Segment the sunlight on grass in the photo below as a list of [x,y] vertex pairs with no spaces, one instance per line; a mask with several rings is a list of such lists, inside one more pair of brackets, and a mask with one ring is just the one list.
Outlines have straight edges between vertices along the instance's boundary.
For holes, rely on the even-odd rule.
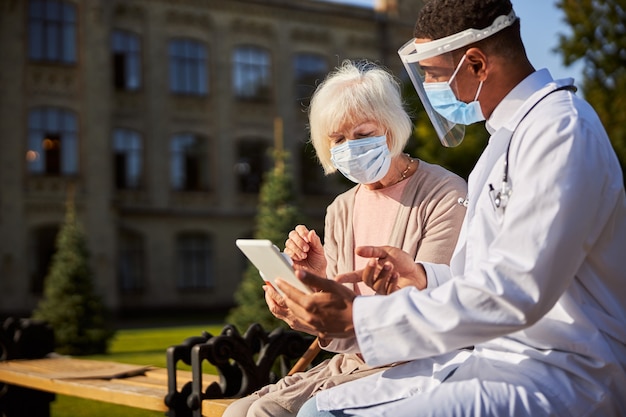
[[[170,346],[181,344],[187,337],[200,336],[204,330],[215,336],[221,333],[223,325],[214,325],[202,326],[188,326],[138,329],[126,329],[118,330],[111,344],[108,354],[88,356],[84,358],[142,365],[151,365],[166,368],[166,349]],[[57,395],[56,399],[51,405],[51,417],[108,417],[113,416],[136,417],[163,417],[163,413],[116,405],[66,396]],[[217,371],[212,365],[205,361],[203,365],[204,372],[216,375]],[[184,364],[180,364],[178,369],[191,369]]]
[[201,336],[203,331],[206,331],[213,335],[220,335],[223,325],[212,325],[208,326],[187,326],[160,328],[138,329],[125,329],[117,331],[116,335],[111,344],[108,355],[98,355],[88,356],[89,359],[105,360],[142,365],[151,365],[161,367],[166,367],[166,349],[170,346],[181,344],[186,338],[194,336]]
[[109,417],[113,416],[134,417],[164,417],[164,412],[145,410],[129,407],[116,405],[103,402],[95,401],[72,397],[57,395],[56,399],[51,405],[51,417]]

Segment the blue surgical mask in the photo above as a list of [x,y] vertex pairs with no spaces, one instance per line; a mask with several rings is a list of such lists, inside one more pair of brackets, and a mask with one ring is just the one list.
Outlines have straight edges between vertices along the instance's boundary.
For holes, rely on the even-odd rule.
[[424,89],[430,103],[435,110],[449,121],[458,124],[468,125],[485,120],[478,99],[483,83],[481,80],[474,101],[467,103],[458,100],[451,88],[450,85],[460,68],[465,58],[465,54],[460,61],[450,79],[446,82],[441,82],[423,83]]
[[347,140],[343,143],[330,149],[332,163],[345,177],[356,183],[365,184],[375,183],[383,178],[389,170],[391,162],[391,157],[387,144],[386,135],[381,136],[351,140]]

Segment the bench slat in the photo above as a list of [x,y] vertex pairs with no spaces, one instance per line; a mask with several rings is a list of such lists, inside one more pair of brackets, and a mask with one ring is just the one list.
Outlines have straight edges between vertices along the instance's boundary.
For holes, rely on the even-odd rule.
[[[0,362],[0,382],[48,392],[156,411],[168,411],[164,399],[167,393],[167,370],[162,368],[143,369],[135,365],[62,357],[26,360],[12,360]],[[203,416],[219,417],[232,400],[209,400],[202,403]],[[191,372],[179,370],[177,374],[177,384],[180,388],[193,378]],[[90,377],[138,371],[143,371],[138,375],[109,379]],[[203,387],[215,381],[219,382],[219,376],[206,374],[203,378]]]

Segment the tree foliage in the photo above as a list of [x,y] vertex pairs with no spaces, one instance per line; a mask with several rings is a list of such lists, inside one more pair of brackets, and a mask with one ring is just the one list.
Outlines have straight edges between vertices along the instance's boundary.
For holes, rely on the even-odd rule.
[[585,98],[596,110],[606,129],[619,158],[623,169],[626,165],[626,2],[622,0],[559,0],[556,5],[565,13],[565,21],[571,28],[571,35],[560,34],[559,47],[563,55],[563,61],[567,66],[582,59],[583,65],[583,79],[580,85]]
[[[297,224],[304,223],[297,201],[294,182],[287,163],[288,153],[280,150],[274,150],[273,155],[275,165],[273,169],[265,174],[259,195],[259,200],[254,238],[268,239],[282,250],[288,234]],[[283,321],[275,318],[268,309],[265,298],[259,271],[250,263],[244,274],[242,281],[235,294],[236,307],[232,309],[226,317],[226,321],[234,325],[243,333],[252,323],[260,323],[265,330],[269,331],[277,327],[288,327]]]
[[53,256],[50,268],[44,282],[44,296],[33,313],[33,318],[43,320],[50,324],[54,331],[56,351],[63,354],[80,355],[103,353],[107,352],[108,344],[114,333],[107,327],[105,310],[100,298],[95,294],[92,280],[93,276],[89,264],[89,254],[84,233],[76,217],[73,202],[68,202],[65,220],[57,236],[56,243],[56,251]]

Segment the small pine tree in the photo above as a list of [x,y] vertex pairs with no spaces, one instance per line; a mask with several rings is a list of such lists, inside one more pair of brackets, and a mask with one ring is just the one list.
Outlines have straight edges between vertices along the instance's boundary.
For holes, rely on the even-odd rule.
[[[280,248],[284,250],[284,243],[289,232],[298,224],[303,222],[301,212],[297,204],[293,180],[286,165],[287,153],[281,150],[274,150],[273,155],[275,165],[273,169],[265,174],[259,196],[259,201],[254,238],[268,239]],[[234,325],[243,333],[252,323],[260,323],[267,332],[279,326],[287,327],[285,323],[272,315],[265,301],[262,285],[258,270],[250,263],[244,274],[243,279],[235,294],[235,300],[238,305],[231,310],[225,320]]]
[[56,238],[56,251],[53,256],[50,268],[44,282],[44,296],[33,313],[33,318],[43,320],[50,324],[54,331],[56,351],[63,354],[80,355],[106,353],[109,341],[115,333],[107,327],[104,307],[100,298],[95,294],[92,281],[92,273],[89,266],[89,255],[85,235],[76,218],[73,202],[68,200],[65,220]]

